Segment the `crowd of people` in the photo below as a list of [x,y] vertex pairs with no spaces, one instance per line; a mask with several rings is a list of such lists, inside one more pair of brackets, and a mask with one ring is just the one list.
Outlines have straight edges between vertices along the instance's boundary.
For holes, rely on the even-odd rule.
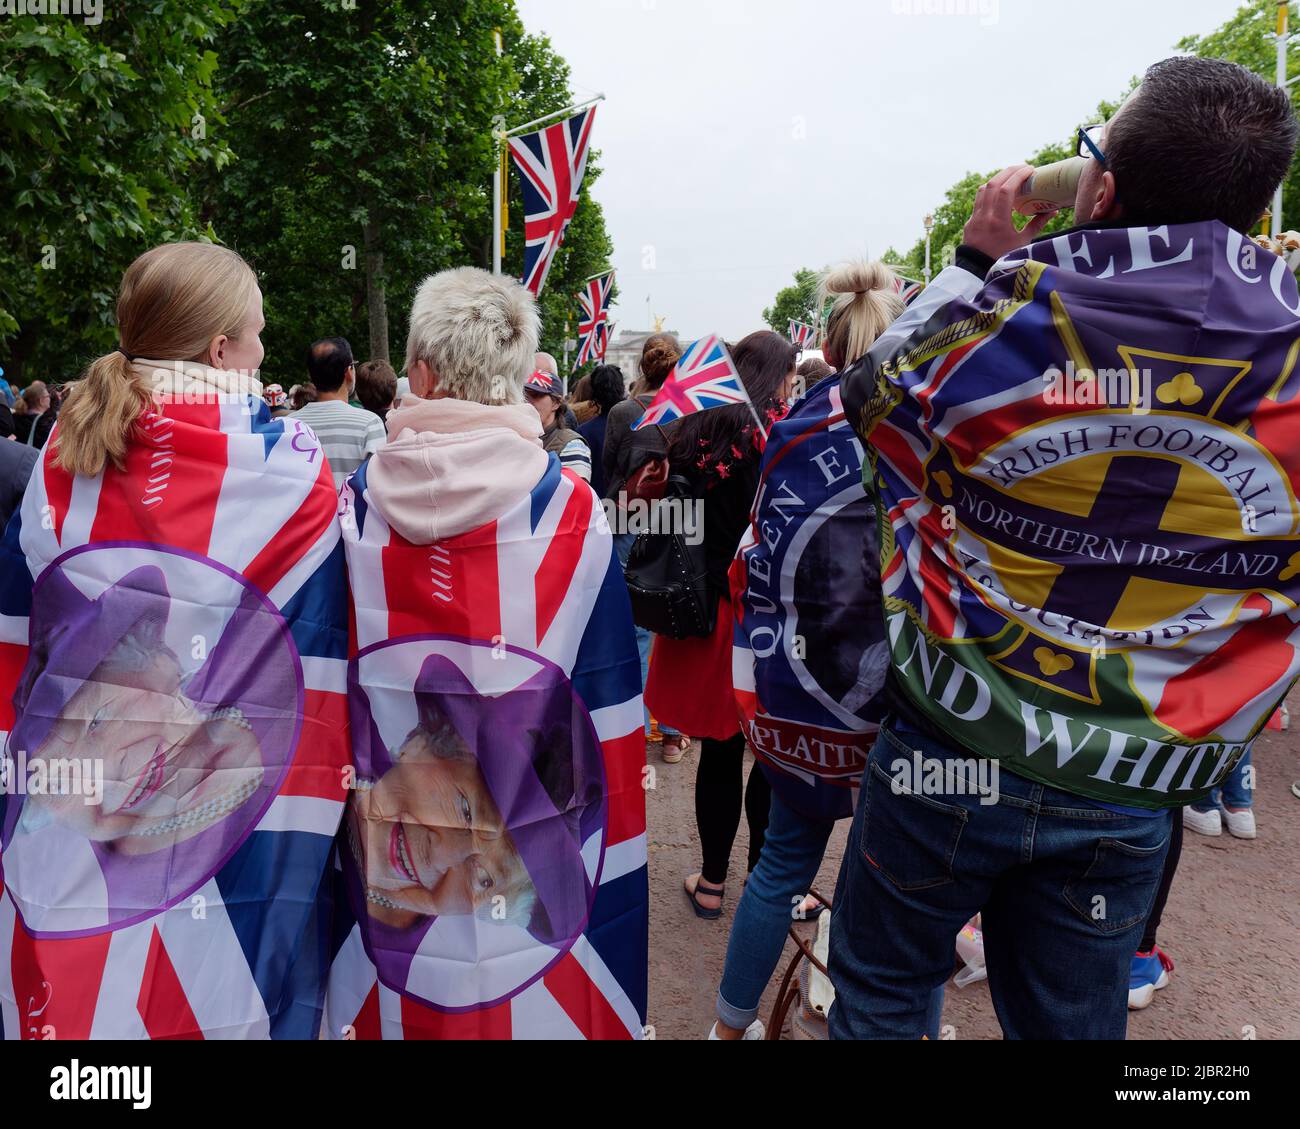
[[[1287,96],[1237,65],[1179,58],[1160,64],[1089,144],[1071,232],[1038,239],[1047,216],[1018,226],[1011,206],[1033,170],[1017,165],[981,188],[955,262],[906,305],[900,279],[882,262],[854,261],[823,275],[819,357],[765,329],[726,347],[749,403],[696,412],[662,428],[635,426],[677,370],[684,345],[667,333],[646,340],[637,373],[599,364],[572,388],[541,344],[538,305],[519,283],[467,267],[429,277],[414,298],[403,375],[332,337],[307,348],[302,385],[262,387],[262,291],[237,254],[209,244],[170,244],[142,255],[121,281],[118,348],[62,390],[31,383],[0,416],[6,643],[11,747],[35,759],[73,750],[109,759],[102,816],[29,796],[0,819],[0,855],[18,928],[0,927],[4,1033],[16,1035],[25,984],[54,984],[51,1007],[88,991],[52,944],[142,926],[202,890],[296,914],[289,932],[229,914],[251,972],[193,1025],[248,1034],[500,1035],[499,1006],[543,983],[562,999],[556,954],[584,953],[582,967],[647,1021],[634,984],[645,977],[644,751],[693,771],[700,866],[682,884],[694,916],[718,922],[742,877],[710,1040],[764,1039],[759,1010],[793,921],[829,916],[833,1039],[938,1039],[958,933],[978,920],[996,1013],[1008,1038],[1119,1039],[1174,969],[1156,937],[1188,831],[1254,839],[1252,746],[1298,676],[1294,347],[1300,295],[1290,271],[1248,258],[1253,231],[1295,154],[1298,127]],[[1043,415],[1044,376],[1071,362],[1088,371],[1128,351],[1154,367],[1157,413],[1091,406]],[[87,1034],[157,1034],[148,1006],[95,985]],[[698,537],[624,525],[635,502],[699,507]],[[699,620],[677,632],[646,616],[653,570]],[[853,821],[833,905],[810,895],[837,825]],[[1252,503],[1266,547],[1237,567],[1236,509]],[[259,847],[254,830],[301,835],[313,848]],[[214,562],[210,591],[181,594],[202,560]],[[745,875],[731,873],[742,817],[749,827]],[[368,1002],[376,982],[403,999],[396,1012]],[[268,851],[256,894],[240,884]],[[241,419],[211,405],[254,403]],[[639,872],[639,891],[610,891]]]

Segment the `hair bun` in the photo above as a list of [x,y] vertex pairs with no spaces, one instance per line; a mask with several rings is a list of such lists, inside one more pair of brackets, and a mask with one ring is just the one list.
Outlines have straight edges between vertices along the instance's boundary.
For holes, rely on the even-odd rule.
[[664,334],[647,340],[641,359],[641,374],[656,387],[662,383],[678,364],[682,355],[678,342],[670,335]]
[[843,264],[827,272],[823,285],[827,295],[839,295],[843,294],[864,295],[868,293],[896,288],[897,276],[889,267],[878,261],[857,260]]

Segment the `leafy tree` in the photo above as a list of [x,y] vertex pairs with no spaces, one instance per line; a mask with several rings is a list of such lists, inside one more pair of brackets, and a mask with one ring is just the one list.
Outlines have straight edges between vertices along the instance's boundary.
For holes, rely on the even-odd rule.
[[[1277,70],[1276,39],[1278,4],[1273,0],[1253,0],[1240,9],[1235,16],[1215,32],[1205,36],[1189,36],[1179,42],[1178,49],[1203,57],[1225,59],[1243,65],[1271,81],[1275,81]],[[1300,154],[1287,177],[1284,190],[1283,228],[1300,228]],[[1288,78],[1294,78],[1300,70],[1295,51],[1289,53]],[[1290,4],[1290,26],[1293,33],[1300,28],[1297,4]],[[1293,106],[1297,96],[1297,87],[1291,87]]]
[[799,321],[808,324],[816,324],[820,315],[816,307],[816,295],[820,276],[818,272],[808,269],[801,269],[794,275],[794,285],[781,290],[777,295],[773,306],[763,311],[763,319],[772,331],[785,335],[789,333],[790,321]]
[[287,383],[302,377],[300,357],[314,338],[346,334],[359,355],[386,357],[400,352],[411,296],[423,276],[449,267],[481,260],[491,222],[492,119],[518,85],[510,60],[495,52],[494,30],[522,35],[512,0],[460,0],[430,4],[417,0],[284,0],[252,9],[225,38],[220,88],[227,104],[230,142],[241,160],[204,185],[205,212],[222,238],[250,257],[263,277],[268,311],[266,378]]
[[[430,273],[461,265],[491,266],[493,123],[498,114],[511,126],[572,105],[568,67],[545,38],[526,35],[511,0],[356,0],[288,0],[260,8],[240,23],[224,43],[221,85],[238,165],[204,185],[205,213],[219,234],[252,260],[264,278],[268,314],[266,379],[288,383],[302,379],[302,352],[311,339],[347,335],[359,355],[401,359],[410,303],[417,285]],[[592,159],[581,203],[542,297],[545,348],[561,353],[568,318],[576,324],[576,293],[586,278],[608,268],[612,248],[600,208],[589,195],[600,168]],[[522,274],[523,206],[513,170],[511,224],[503,270]],[[497,55],[494,32],[502,33],[503,54]]]
[[892,268],[897,272],[907,276],[912,267],[910,260],[906,259],[891,247],[881,256],[881,262]]
[[[1185,37],[1177,45],[1178,50],[1209,58],[1220,58],[1243,65],[1272,81],[1276,75],[1276,32],[1278,7],[1274,0],[1251,0],[1228,22],[1210,35]],[[948,191],[943,204],[935,210],[936,226],[932,236],[935,272],[943,266],[946,258],[960,244],[962,231],[971,213],[977,189],[1000,170],[992,170],[985,174],[969,173]],[[1285,184],[1284,201],[1291,201],[1283,215],[1284,225],[1300,227],[1300,168],[1299,154]],[[1026,161],[1039,167],[1074,155],[1073,136],[1044,147]],[[1139,80],[1135,77],[1126,91],[1113,102],[1103,102],[1085,125],[1111,118]],[[924,241],[922,237],[906,257],[896,256],[903,266],[917,273],[924,270]],[[1051,233],[1066,229],[1074,224],[1073,212],[1068,210],[1055,217],[1044,231]],[[1300,70],[1293,50],[1290,59],[1288,75],[1293,78]],[[1298,27],[1297,4],[1291,4],[1291,27]],[[1292,87],[1294,101],[1298,87]]]
[[196,213],[185,182],[196,167],[224,168],[231,158],[213,80],[217,65],[216,42],[243,6],[244,0],[154,0],[148,5],[106,0],[99,25],[75,17],[7,16],[0,20],[0,194],[8,208],[0,239],[0,345],[7,350],[8,379],[71,378],[84,362],[114,346],[114,288],[127,265],[145,249],[160,242],[211,235]]

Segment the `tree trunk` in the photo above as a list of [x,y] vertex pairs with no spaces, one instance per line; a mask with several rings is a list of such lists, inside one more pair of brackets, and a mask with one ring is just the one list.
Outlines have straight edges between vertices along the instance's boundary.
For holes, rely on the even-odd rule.
[[[38,323],[33,319],[23,319],[18,335],[8,345],[9,352],[4,375],[1,379],[11,384],[17,384],[21,389],[27,383],[26,374],[29,359],[37,344],[38,338]],[[50,374],[57,380],[61,381],[74,378],[75,373]]]
[[367,302],[370,341],[369,360],[390,361],[383,253],[378,225],[372,220],[368,220],[363,226],[364,247],[366,260]]

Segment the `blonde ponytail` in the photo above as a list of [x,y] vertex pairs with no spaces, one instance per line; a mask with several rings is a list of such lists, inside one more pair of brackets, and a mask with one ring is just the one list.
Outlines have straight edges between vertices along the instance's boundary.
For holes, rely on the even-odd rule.
[[[122,347],[135,356],[163,363],[200,361],[215,337],[239,338],[257,289],[256,275],[236,252],[209,243],[175,243],[157,247],[140,256],[124,274],[117,302],[117,321]],[[55,434],[55,464],[72,474],[95,477],[110,463],[122,470],[135,423],[150,404],[153,390],[124,352],[115,352],[92,362],[60,417]]]
[[60,416],[54,439],[55,465],[74,475],[96,477],[111,463],[119,469],[124,467],[129,437],[137,418],[148,406],[151,397],[150,388],[134,373],[132,363],[119,351],[93,361]]
[[822,278],[818,291],[818,308],[822,310],[833,297],[834,305],[827,322],[826,347],[846,368],[864,356],[885,331],[903,312],[905,305],[899,292],[895,273],[882,262],[861,260],[847,263],[829,271]]

